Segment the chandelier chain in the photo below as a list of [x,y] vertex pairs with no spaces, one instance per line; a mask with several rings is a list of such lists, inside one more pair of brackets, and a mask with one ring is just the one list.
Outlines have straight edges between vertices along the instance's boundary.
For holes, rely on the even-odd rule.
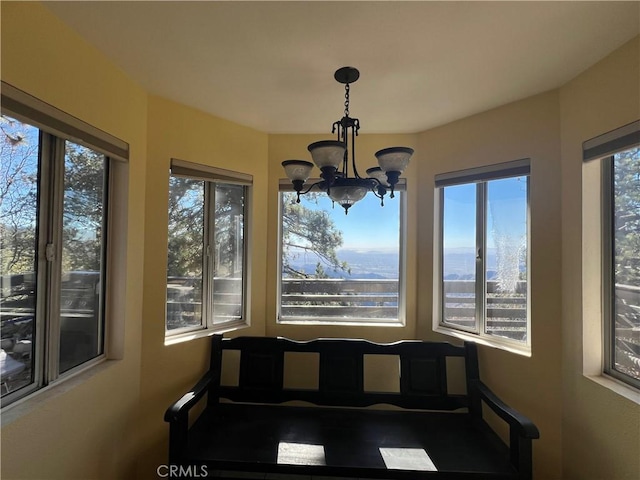
[[349,83],[345,84],[345,100],[344,104],[345,108],[344,113],[345,117],[349,117],[349,92],[350,88]]

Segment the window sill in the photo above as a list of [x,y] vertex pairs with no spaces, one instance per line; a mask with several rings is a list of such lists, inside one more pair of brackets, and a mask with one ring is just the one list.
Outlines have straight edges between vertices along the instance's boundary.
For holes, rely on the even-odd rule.
[[603,374],[604,375],[583,375],[588,379],[601,386],[617,394],[638,405],[640,405],[640,390],[633,387],[611,377]]
[[250,327],[249,322],[238,322],[230,323],[217,328],[203,329],[165,336],[164,346],[168,346],[186,342],[197,339],[211,336],[215,334],[223,334],[228,332]]
[[4,427],[42,407],[44,403],[53,399],[71,390],[87,381],[94,376],[103,372],[115,365],[120,360],[107,360],[103,358],[91,363],[84,368],[52,384],[34,391],[6,406],[2,408],[1,422],[1,426]]
[[519,355],[530,357],[532,355],[530,345],[521,345],[498,338],[482,336],[477,335],[444,327],[441,325],[433,328],[433,332],[455,337],[460,339],[495,348]]
[[402,328],[406,326],[404,322],[398,321],[391,321],[387,320],[383,321],[378,321],[369,319],[355,320],[324,319],[322,318],[308,318],[304,319],[294,318],[289,318],[291,319],[277,320],[279,325],[319,326],[331,326],[368,327]]

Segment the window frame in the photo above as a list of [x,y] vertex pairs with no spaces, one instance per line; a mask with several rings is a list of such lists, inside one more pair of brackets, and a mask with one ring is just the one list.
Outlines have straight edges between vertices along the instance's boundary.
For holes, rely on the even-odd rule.
[[[615,348],[614,344],[616,339],[615,328],[616,307],[615,276],[615,235],[614,231],[615,221],[615,193],[614,182],[615,154],[623,152],[640,146],[640,120],[617,130],[604,135],[609,141],[598,144],[597,139],[601,137],[585,142],[584,148],[585,162],[597,158],[601,159],[601,227],[602,294],[601,298],[602,306],[602,373],[611,377],[635,389],[640,389],[640,380],[621,372],[615,368]],[[590,152],[607,152],[604,157],[588,157]]]
[[[407,323],[407,268],[406,261],[407,239],[407,183],[405,178],[400,178],[398,183],[394,186],[395,195],[393,199],[385,198],[385,205],[383,209],[394,202],[398,202],[399,226],[398,265],[398,319],[383,319],[351,317],[347,319],[336,317],[300,317],[290,316],[282,318],[282,268],[283,264],[282,231],[282,208],[281,193],[296,192],[289,178],[279,178],[278,203],[277,271],[276,300],[276,323],[280,325],[304,325],[308,326],[327,325],[335,325],[365,327],[404,327]],[[322,180],[319,178],[309,178],[306,183],[311,184]],[[344,214],[340,209],[336,205],[336,211]]]
[[[12,392],[7,393],[1,400],[3,411],[23,400],[92,368],[110,358],[119,358],[120,338],[115,332],[119,325],[113,325],[114,312],[122,309],[112,303],[121,293],[115,285],[114,277],[121,276],[118,248],[114,232],[126,231],[126,214],[111,212],[123,208],[115,193],[122,190],[122,185],[127,183],[127,165],[129,157],[129,144],[74,117],[2,81],[1,108],[2,114],[38,129],[37,180],[35,227],[35,300],[33,326],[32,369],[32,381]],[[62,279],[63,226],[64,172],[66,157],[65,145],[67,141],[103,155],[103,176],[100,263],[100,300],[97,306],[99,347],[96,355],[61,372],[60,352],[61,314],[60,308]]]
[[[432,331],[490,346],[525,356],[530,356],[532,343],[531,312],[531,164],[530,158],[526,158],[506,162],[439,174],[435,175],[434,202],[434,267],[433,275],[434,294]],[[527,176],[526,208],[527,212],[526,234],[527,238],[526,265],[526,341],[520,341],[486,333],[486,264],[487,238],[486,223],[489,181]],[[481,252],[480,261],[476,261],[475,276],[475,325],[469,328],[445,322],[444,279],[444,191],[447,186],[476,184],[475,249]]]
[[[202,317],[199,325],[193,325],[167,330],[168,308],[168,296],[165,297],[165,345],[248,327],[251,325],[250,314],[251,309],[250,292],[251,273],[249,252],[250,248],[252,214],[253,176],[249,174],[172,158],[170,162],[170,176],[189,179],[203,182],[204,203],[203,208],[203,238],[202,253],[203,257],[202,278]],[[238,185],[243,187],[244,196],[243,223],[242,282],[242,296],[241,319],[220,323],[215,322],[214,307],[214,284],[209,275],[214,271],[215,253],[211,254],[215,240],[215,219],[216,185]]]

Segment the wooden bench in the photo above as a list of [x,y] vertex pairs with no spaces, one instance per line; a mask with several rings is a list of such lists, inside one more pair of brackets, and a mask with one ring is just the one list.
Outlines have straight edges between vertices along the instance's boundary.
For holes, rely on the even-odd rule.
[[[196,385],[166,411],[165,420],[170,423],[169,462],[186,470],[225,476],[224,472],[244,472],[242,478],[287,478],[287,474],[324,477],[402,479],[532,479],[532,439],[540,437],[537,428],[530,420],[506,405],[480,381],[476,345],[468,342],[461,347],[439,342],[403,341],[387,344],[347,339],[323,339],[301,342],[281,338],[255,337],[224,338],[213,336],[210,369]],[[399,392],[369,392],[364,389],[363,366],[367,355],[393,355],[400,360]],[[285,361],[295,361],[289,352],[315,353],[318,358],[319,372],[317,389],[286,388],[284,384]],[[447,358],[463,357],[466,375],[466,394],[448,394]],[[239,378],[236,386],[225,386],[220,383],[224,350],[240,350]],[[508,447],[483,419],[483,403],[509,425],[509,443]],[[190,427],[189,412],[207,393],[206,407]],[[378,404],[393,405],[388,408],[364,408]]]

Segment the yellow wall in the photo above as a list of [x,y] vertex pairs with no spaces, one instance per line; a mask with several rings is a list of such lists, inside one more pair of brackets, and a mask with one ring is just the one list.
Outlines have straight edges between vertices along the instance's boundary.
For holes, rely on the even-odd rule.
[[197,381],[207,367],[209,351],[209,337],[167,346],[164,345],[167,240],[169,163],[174,158],[224,168],[253,175],[252,229],[250,235],[251,303],[251,328],[240,330],[245,335],[265,335],[265,295],[267,227],[267,135],[211,116],[158,97],[150,96],[148,112],[148,163],[146,182],[144,296],[141,385],[141,420],[139,426],[143,448],[140,457],[139,478],[153,478],[158,465],[166,462],[168,447],[168,425],[162,420],[166,408]]
[[[583,255],[583,248],[589,247],[583,237],[583,201],[590,201],[597,191],[587,189],[583,200],[582,185],[582,143],[596,136],[640,119],[640,37],[639,36],[560,89],[561,118],[562,192],[563,340],[562,344],[563,386],[563,433],[564,479],[640,479],[640,393],[628,391],[635,402],[611,390],[614,385],[605,385],[585,376],[582,372],[589,370],[588,364],[595,363],[599,369],[601,351],[597,348],[589,347],[583,352],[583,337],[590,343],[589,336],[600,333],[600,313],[598,304],[583,309],[583,303],[599,299],[599,285],[590,293],[594,298],[583,298],[583,284],[593,280],[591,272],[599,267],[598,250],[592,255]],[[586,211],[586,223],[591,224],[591,219],[598,213]],[[583,272],[583,256],[586,268]]]
[[171,157],[254,174],[253,229],[251,235],[251,327],[239,333],[281,335],[302,339],[318,336],[351,336],[383,341],[405,338],[452,339],[431,332],[432,301],[433,179],[437,173],[527,157],[532,159],[531,196],[532,248],[531,284],[532,300],[532,357],[524,357],[485,347],[480,348],[483,379],[506,401],[532,418],[540,428],[542,438],[534,443],[535,478],[618,479],[640,477],[640,407],[583,376],[581,271],[582,215],[580,148],[582,141],[640,117],[638,39],[620,49],[564,87],[419,134],[407,135],[360,135],[357,154],[361,165],[379,148],[397,144],[417,147],[407,174],[409,184],[407,258],[408,271],[407,326],[399,328],[325,327],[304,328],[276,324],[277,180],[284,175],[279,163],[286,158],[305,158],[307,143],[332,135],[268,135],[211,116],[146,93],[39,4],[2,2],[2,80],[130,143],[131,148],[126,277],[127,284],[124,359],[107,363],[83,382],[73,382],[26,402],[26,407],[2,428],[2,478],[155,478],[155,468],[166,460],[168,427],[162,420],[165,407],[197,379],[206,367],[209,346],[206,339],[164,346],[164,318],[168,165]]
[[557,172],[560,145],[558,92],[554,91],[517,102],[428,131],[420,135],[419,150],[425,160],[419,166],[419,179],[424,188],[419,189],[419,204],[420,218],[418,236],[418,290],[423,293],[418,300],[419,336],[424,339],[449,341],[453,339],[431,332],[433,244],[434,176],[441,173],[524,158],[531,158],[530,196],[531,264],[531,307],[532,355],[528,357],[482,346],[479,350],[482,378],[502,399],[532,419],[541,431],[541,439],[534,443],[535,477],[541,479],[561,478],[561,375],[560,218],[560,181]]
[[[2,2],[1,49],[2,80],[11,84],[129,143],[130,147],[128,206],[128,229],[127,248],[124,359],[109,362],[93,370],[93,375],[82,382],[69,382],[31,399],[3,416],[1,477],[6,479],[19,478],[61,479],[82,478],[124,478],[135,470],[137,446],[133,428],[138,412],[140,393],[140,376],[142,333],[142,289],[145,187],[147,124],[146,126],[147,95],[101,54],[78,37],[39,4]],[[19,417],[8,422],[9,417]]]

